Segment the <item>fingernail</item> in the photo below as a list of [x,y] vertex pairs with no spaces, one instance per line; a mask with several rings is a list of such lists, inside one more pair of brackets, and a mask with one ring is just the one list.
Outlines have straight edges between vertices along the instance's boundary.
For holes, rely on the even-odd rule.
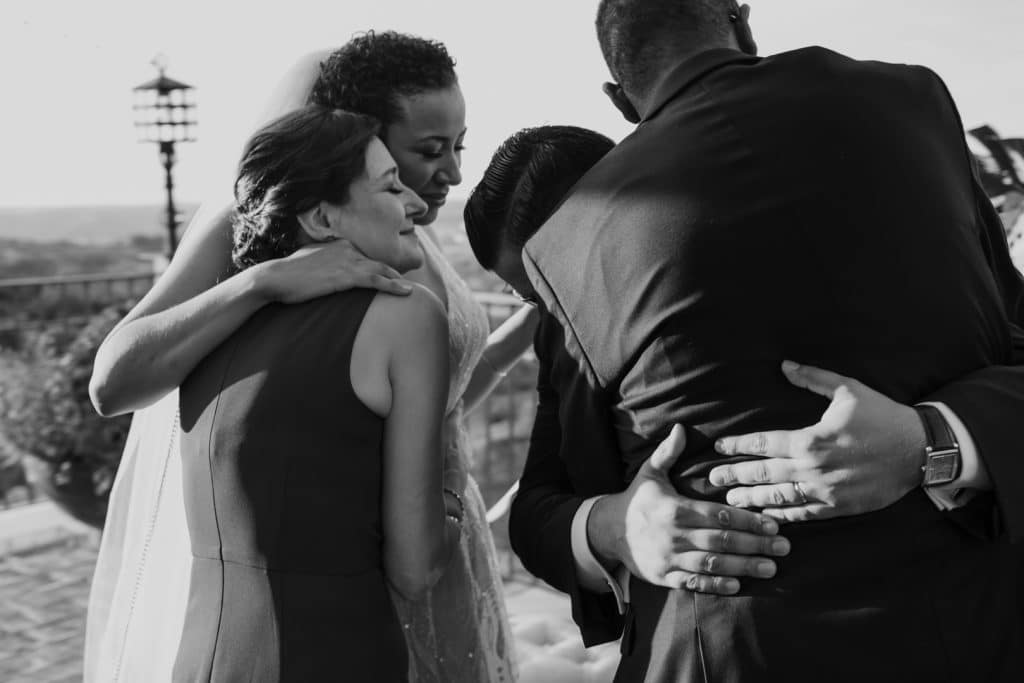
[[726,441],[723,439],[719,439],[714,442],[714,447],[717,452],[723,454],[729,454]]
[[778,524],[774,519],[768,518],[763,518],[761,524],[763,533],[770,535],[777,534],[779,530]]
[[790,544],[786,538],[778,538],[772,542],[771,547],[772,553],[778,555],[785,555],[789,553],[790,549]]
[[740,586],[739,581],[730,578],[723,580],[721,586],[724,593],[730,594],[734,594],[739,592]]
[[758,575],[764,577],[772,577],[776,572],[776,566],[774,562],[768,561],[762,561],[757,564],[756,570]]
[[797,370],[800,368],[799,364],[789,360],[783,360],[782,367],[783,371],[788,372],[792,372]]

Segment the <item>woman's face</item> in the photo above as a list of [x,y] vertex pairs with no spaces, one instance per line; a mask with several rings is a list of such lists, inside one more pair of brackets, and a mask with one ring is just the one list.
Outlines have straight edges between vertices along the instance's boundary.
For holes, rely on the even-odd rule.
[[396,163],[403,183],[419,195],[427,204],[428,210],[416,219],[416,223],[425,225],[434,222],[440,207],[444,205],[450,187],[461,183],[461,152],[466,131],[465,118],[465,102],[459,87],[456,83],[452,87],[398,98],[404,115],[400,120],[388,126],[383,136]]
[[373,138],[366,149],[364,173],[349,186],[349,200],[342,205],[327,204],[325,210],[332,234],[350,241],[369,258],[387,264],[402,273],[422,265],[423,256],[413,222],[427,210],[427,205],[413,192],[399,180],[397,165],[380,138]]

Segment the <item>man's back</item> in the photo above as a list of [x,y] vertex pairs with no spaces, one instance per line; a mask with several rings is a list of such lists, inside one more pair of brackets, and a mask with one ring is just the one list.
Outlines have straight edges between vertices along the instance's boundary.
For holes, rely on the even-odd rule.
[[[853,61],[822,49],[809,49],[762,60],[740,57],[700,79],[644,123],[587,176],[542,234],[545,242],[527,247],[573,319],[571,326],[601,386],[616,395],[620,442],[629,460],[639,463],[674,421],[697,430],[687,458],[707,456],[711,440],[725,433],[800,426],[817,421],[825,402],[789,385],[778,370],[785,357],[852,375],[897,400],[908,402],[971,369],[1002,360],[1009,351],[1005,316],[981,250],[969,167],[956,117],[938,80],[925,69]],[[570,215],[573,225],[557,229],[562,214]]]
[[[718,457],[710,446],[720,436],[772,428],[798,428],[818,421],[826,401],[789,385],[778,368],[786,358],[848,374],[902,402],[911,402],[972,369],[1007,361],[1010,350],[1006,318],[985,259],[980,221],[959,121],[940,81],[925,69],[858,62],[814,47],[761,60],[723,49],[702,54],[667,78],[660,97],[665,103],[588,175],[526,250],[537,287],[578,346],[575,358],[607,397],[628,480],[675,421],[689,428],[682,474],[698,479]],[[870,515],[787,527],[794,550],[771,581],[747,580],[738,597],[697,596],[632,582],[639,628],[673,636],[635,639],[653,648],[639,658],[669,673],[682,670],[668,643],[700,633],[702,665],[719,681],[763,670],[788,670],[806,648],[824,661],[869,644],[875,656],[903,656],[900,635],[928,627],[919,652],[892,670],[896,681],[942,661],[942,643],[1001,628],[1011,617],[991,602],[1006,581],[1003,546],[970,535],[944,518],[919,490],[889,508]],[[966,663],[958,651],[933,673],[964,675]],[[875,669],[866,662],[843,673],[853,679]],[[982,583],[963,586],[966,574]]]

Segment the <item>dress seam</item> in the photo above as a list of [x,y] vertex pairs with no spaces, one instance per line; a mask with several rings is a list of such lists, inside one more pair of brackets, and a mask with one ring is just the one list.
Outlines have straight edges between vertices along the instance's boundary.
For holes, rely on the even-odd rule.
[[224,606],[224,597],[226,581],[223,560],[222,536],[217,509],[216,490],[214,474],[213,451],[216,421],[225,383],[237,349],[237,343],[231,348],[231,353],[224,369],[210,421],[207,449],[207,464],[210,481],[211,509],[217,536],[217,545],[219,558],[221,562],[219,600],[217,615],[217,621],[212,644],[212,650],[210,658],[210,672],[211,678],[216,664],[217,643],[219,642],[220,633],[223,622]]

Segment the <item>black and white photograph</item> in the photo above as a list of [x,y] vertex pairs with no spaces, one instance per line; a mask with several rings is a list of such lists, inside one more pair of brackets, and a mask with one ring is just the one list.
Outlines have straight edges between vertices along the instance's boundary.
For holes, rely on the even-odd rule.
[[6,0],[0,17],[0,371],[0,682],[31,683],[1009,683],[1024,681],[1024,4],[1017,0],[517,0],[290,0]]

